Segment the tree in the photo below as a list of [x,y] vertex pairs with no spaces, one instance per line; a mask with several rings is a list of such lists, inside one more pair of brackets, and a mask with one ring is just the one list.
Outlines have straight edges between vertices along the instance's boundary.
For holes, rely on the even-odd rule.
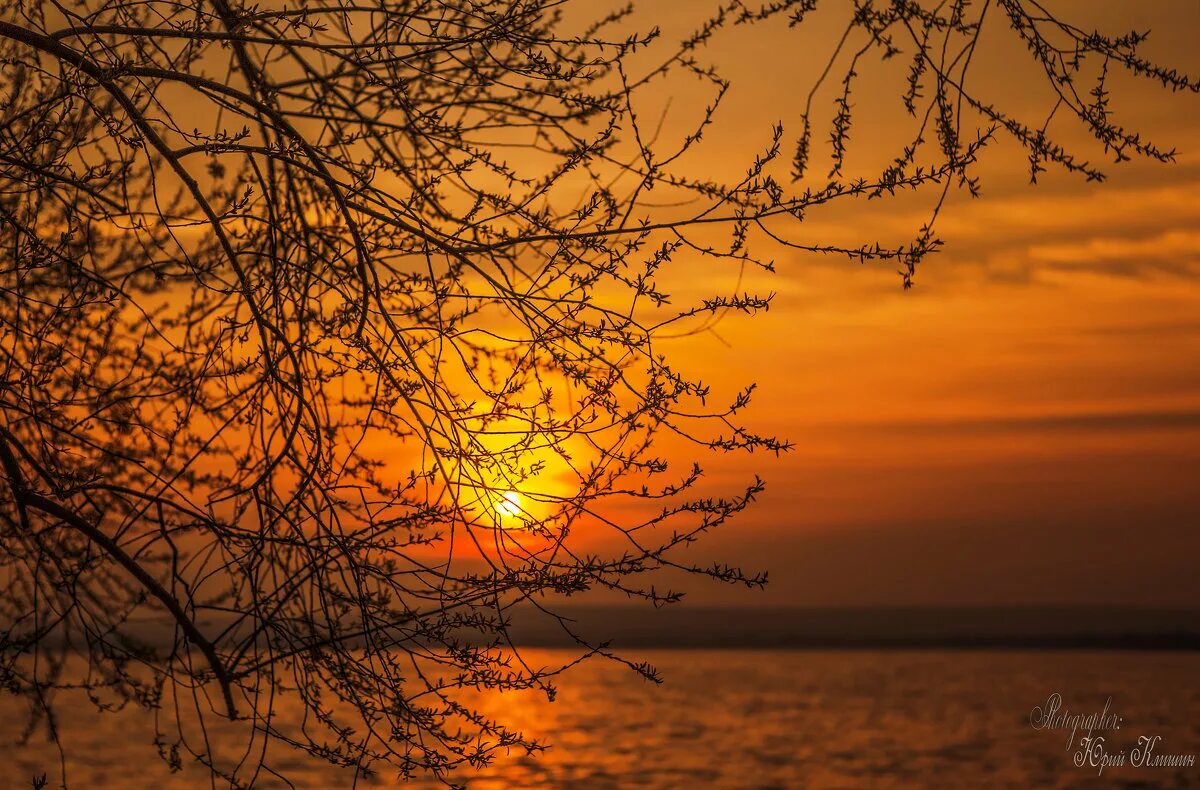
[[[745,177],[729,183],[695,175],[690,161],[730,85],[704,58],[704,49],[723,28],[779,22],[804,26],[816,0],[726,4],[678,45],[634,28],[627,8],[577,27],[552,0],[382,0],[368,4],[46,0],[14,3],[0,13],[0,257],[3,375],[0,379],[0,549],[4,570],[1,677],[55,736],[55,693],[83,689],[102,707],[136,705],[157,717],[160,754],[175,767],[189,755],[237,786],[251,786],[284,747],[351,769],[439,774],[535,743],[472,710],[463,693],[478,687],[553,691],[554,669],[527,667],[507,634],[513,606],[528,606],[578,638],[581,656],[621,657],[574,634],[553,605],[562,596],[604,587],[662,606],[680,597],[652,584],[664,567],[756,587],[766,578],[724,565],[692,566],[679,550],[747,508],[763,483],[721,497],[700,489],[701,467],[654,452],[659,436],[683,436],[704,452],[786,451],[788,442],[744,427],[752,385],[716,407],[709,386],[674,367],[657,340],[702,329],[724,313],[766,311],[771,296],[729,292],[676,308],[659,285],[666,271],[706,259],[773,270],[757,246],[894,264],[907,288],[923,258],[939,247],[933,224],[951,188],[977,193],[979,152],[998,139],[1012,139],[1028,153],[1032,177],[1052,165],[1098,180],[1103,173],[1049,136],[1049,117],[1074,117],[1114,159],[1173,156],[1117,122],[1109,111],[1108,74],[1123,71],[1194,93],[1198,82],[1140,57],[1144,35],[1103,36],[1059,19],[1032,0],[860,3],[843,8],[845,34],[806,99],[801,129],[774,128],[763,151],[747,150]],[[869,179],[846,175],[856,76],[874,58],[908,75],[896,109],[914,131],[890,165]],[[904,245],[804,242],[803,219],[821,207],[929,190],[931,219]],[[983,29],[1020,41],[1057,99],[1042,122],[1024,121],[969,89],[968,70]],[[689,133],[667,144],[639,109],[645,90],[678,74],[701,80],[713,96]],[[203,735],[219,719],[237,745],[232,759]],[[622,546],[598,555],[587,538],[603,530]],[[646,501],[615,516],[611,502]]]

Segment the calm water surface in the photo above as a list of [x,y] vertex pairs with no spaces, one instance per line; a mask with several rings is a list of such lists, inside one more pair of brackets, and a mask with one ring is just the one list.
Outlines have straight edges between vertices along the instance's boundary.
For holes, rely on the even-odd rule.
[[[556,703],[535,695],[490,695],[485,704],[492,713],[553,746],[539,757],[515,755],[466,780],[472,790],[505,788],[1100,787],[1200,787],[1200,766],[1182,769],[1137,767],[1077,768],[1067,747],[1068,731],[1039,731],[1030,726],[1030,712],[1057,691],[1071,712],[1098,713],[1111,696],[1110,711],[1121,717],[1120,729],[1106,734],[1109,753],[1130,752],[1141,735],[1162,735],[1159,753],[1200,755],[1200,655],[1187,653],[922,651],[654,651],[628,655],[658,665],[667,682],[657,688],[620,667],[598,662],[583,665],[562,678]],[[190,790],[210,786],[206,776],[191,769],[170,775],[132,722],[121,716],[92,717],[82,710],[62,722],[75,749],[67,764],[73,787]],[[0,787],[29,787],[29,776],[46,771],[56,778],[58,754],[39,740],[23,749],[11,745],[21,726],[16,705],[6,699],[0,707],[0,757],[5,767]],[[348,776],[297,761],[284,766],[295,788],[348,788]],[[530,663],[559,664],[566,654],[548,650],[524,651]],[[359,787],[398,787],[384,775]],[[259,788],[287,787],[281,782],[263,780]]]

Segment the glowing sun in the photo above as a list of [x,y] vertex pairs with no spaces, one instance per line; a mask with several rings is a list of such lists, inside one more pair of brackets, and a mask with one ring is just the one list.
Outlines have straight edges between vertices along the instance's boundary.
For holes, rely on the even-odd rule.
[[521,497],[519,493],[515,491],[510,491],[505,493],[501,499],[495,504],[495,511],[502,519],[507,518],[509,519],[518,517],[522,512]]

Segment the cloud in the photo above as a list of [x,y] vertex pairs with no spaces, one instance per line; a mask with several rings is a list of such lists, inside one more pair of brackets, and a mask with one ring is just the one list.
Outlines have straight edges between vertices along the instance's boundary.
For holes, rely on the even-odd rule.
[[[1200,190],[1200,176],[1193,167],[1177,171],[1166,168],[1158,170],[1159,181],[1148,182],[1144,173],[1116,184],[1010,188],[975,200],[953,199],[938,217],[937,234],[946,242],[940,253],[926,260],[918,273],[918,284],[932,279],[951,284],[969,281],[1035,285],[1044,281],[1044,275],[1100,274],[1122,278],[1168,276],[1192,279],[1200,275],[1200,231],[1200,204],[1193,198]],[[815,212],[802,224],[787,231],[795,236],[853,247],[877,240],[886,245],[906,243],[929,217],[926,205],[910,199],[886,205],[849,204],[836,211]],[[803,270],[847,267],[846,259],[835,256],[796,255],[796,264]],[[880,265],[889,270],[896,267],[890,262]]]
[[1200,273],[1200,231],[1184,230],[1169,230],[1144,238],[1117,236],[1100,236],[1072,241],[1031,245],[1027,251],[1031,266],[1062,271],[1077,271],[1084,270],[1122,276],[1140,276],[1151,272],[1190,276]]
[[1035,432],[1114,432],[1200,429],[1200,410],[1151,410],[1081,413],[1059,413],[1027,415],[975,417],[954,419],[900,420],[854,424],[867,430],[911,434],[922,433],[945,434]]

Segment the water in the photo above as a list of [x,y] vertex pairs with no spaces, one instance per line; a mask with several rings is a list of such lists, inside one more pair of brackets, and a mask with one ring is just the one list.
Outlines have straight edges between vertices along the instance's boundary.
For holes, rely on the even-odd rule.
[[[539,757],[514,755],[468,779],[470,789],[529,788],[1058,787],[1200,787],[1200,764],[1192,768],[1076,767],[1067,746],[1069,730],[1034,730],[1029,712],[1057,691],[1071,712],[1099,712],[1111,696],[1110,712],[1121,717],[1120,729],[1105,734],[1109,753],[1131,750],[1140,735],[1161,735],[1158,753],[1200,753],[1200,656],[1192,653],[947,651],[735,651],[680,650],[638,652],[660,668],[667,682],[657,688],[620,667],[600,662],[585,663],[562,679],[557,703],[532,694],[491,695],[483,702],[489,711],[553,746]],[[73,787],[185,790],[210,786],[204,774],[192,769],[169,775],[147,738],[135,737],[136,723],[112,714],[97,719],[81,709],[63,717],[73,749],[68,765]],[[46,771],[56,777],[58,753],[40,740],[22,749],[11,745],[20,725],[11,700],[0,706],[4,787],[29,787],[29,776]],[[290,779],[299,788],[348,788],[348,776],[296,759],[284,764]],[[527,650],[529,663],[558,664],[567,654],[551,650]],[[385,775],[359,787],[396,787],[397,783]],[[268,788],[287,786],[266,779],[257,786]]]

